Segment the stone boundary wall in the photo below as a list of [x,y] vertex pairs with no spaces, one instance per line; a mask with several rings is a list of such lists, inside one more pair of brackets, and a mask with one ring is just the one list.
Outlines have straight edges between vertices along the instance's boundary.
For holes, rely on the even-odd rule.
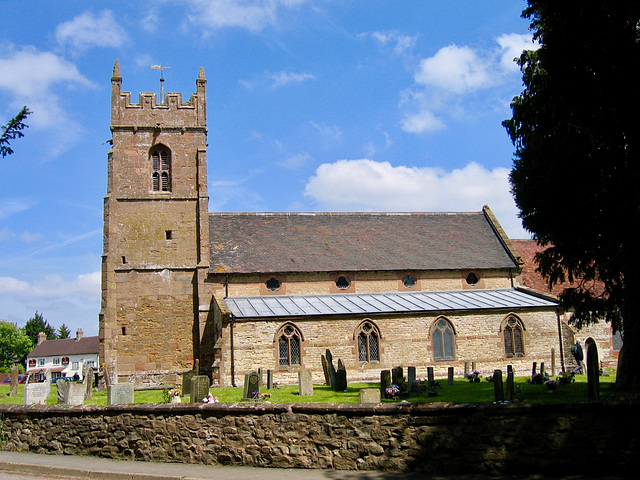
[[637,470],[637,455],[640,450],[640,401],[622,403],[530,404],[513,405],[391,404],[364,405],[352,404],[185,404],[89,406],[40,406],[0,405],[0,450],[56,454],[90,455],[115,459],[270,467],[357,470],[422,471],[432,474],[474,473],[499,474],[549,473],[556,475],[596,474],[611,475],[629,474]]

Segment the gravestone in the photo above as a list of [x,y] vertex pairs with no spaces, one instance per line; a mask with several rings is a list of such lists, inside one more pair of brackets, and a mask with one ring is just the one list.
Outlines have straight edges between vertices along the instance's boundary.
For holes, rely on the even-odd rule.
[[495,403],[499,403],[504,401],[504,389],[502,375],[502,370],[494,370],[493,375],[494,397]]
[[544,376],[546,372],[545,371],[545,364],[546,363],[542,362],[540,364],[540,373],[543,377]]
[[537,367],[537,362],[533,362],[532,367],[532,371],[531,375],[532,381],[536,375]]
[[273,387],[273,371],[271,370],[267,370],[267,389],[272,389]]
[[48,397],[51,392],[51,371],[48,367],[45,371],[44,376],[45,376],[44,381],[45,386],[46,384],[47,394]]
[[31,383],[24,385],[24,405],[41,404],[46,404],[47,398],[49,394],[50,390],[49,386],[43,383]]
[[454,384],[454,367],[448,367],[448,385],[451,386]]
[[514,383],[514,374],[513,370],[509,364],[507,367],[506,396],[506,400],[513,403],[515,390]]
[[56,381],[57,391],[57,403],[60,404],[65,404],[68,396],[68,382],[62,379],[60,379]]
[[587,357],[586,355],[587,372],[588,394],[589,401],[598,401],[600,392],[599,383],[599,358],[596,344],[593,339],[588,339],[586,343]]
[[331,386],[331,378],[330,376],[328,363],[325,355],[321,355],[321,362],[326,385]]
[[361,389],[359,392],[359,403],[362,404],[372,403],[376,404],[381,402],[381,393],[380,389],[370,388],[365,389]]
[[263,368],[261,367],[259,368],[258,369],[259,387],[264,385],[263,377]]
[[299,396],[313,396],[313,386],[311,372],[306,370],[298,371],[299,389]]
[[555,375],[556,375],[556,363],[555,352],[555,348],[552,348],[551,351],[551,372],[552,376]]
[[433,367],[429,367],[427,368],[428,380],[428,387],[431,388],[432,388],[435,382],[434,375],[434,369]]
[[464,364],[464,378],[467,378],[470,372],[470,363],[469,361],[465,361]]
[[410,367],[407,367],[407,381],[410,387],[411,386],[412,386],[416,380],[416,367],[412,366],[408,366]]
[[83,374],[83,384],[85,388],[84,400],[88,400],[92,398],[93,376],[93,369],[88,363],[84,365]]
[[347,374],[345,369],[341,369],[336,371],[336,381],[335,385],[333,389],[336,391],[340,391],[340,392],[348,390],[347,389]]
[[391,384],[391,374],[390,370],[382,370],[381,372],[380,387],[380,391],[382,396],[386,396],[386,390]]
[[243,400],[249,400],[254,398],[254,393],[259,391],[259,377],[257,371],[251,371],[245,374],[244,385],[244,391]]
[[108,403],[109,405],[124,404],[134,404],[134,385],[131,383],[115,383],[110,385],[107,389]]
[[322,362],[325,378],[325,380],[329,386],[333,389],[335,388],[336,376],[336,371],[333,362],[331,353],[329,349],[327,349],[325,354],[322,358]]
[[58,403],[66,405],[84,405],[86,387],[82,383],[68,382],[59,379],[56,383],[58,387]]
[[207,397],[208,397],[210,385],[210,380],[208,376],[204,375],[196,375],[191,378],[190,393],[190,403],[198,403],[203,401]]
[[397,367],[392,368],[391,373],[392,379],[392,383],[399,386],[403,381],[403,370],[401,366],[397,366]]
[[19,376],[19,370],[17,366],[13,366],[11,370],[11,372],[10,389],[9,396],[16,396],[18,392]]
[[189,370],[182,373],[182,396],[191,396],[191,381],[198,373],[194,370]]

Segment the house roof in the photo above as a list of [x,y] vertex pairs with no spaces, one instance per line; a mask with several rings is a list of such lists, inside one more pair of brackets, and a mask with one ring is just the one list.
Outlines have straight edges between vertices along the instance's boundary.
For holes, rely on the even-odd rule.
[[340,294],[318,295],[229,297],[220,300],[236,318],[259,318],[357,314],[368,315],[387,313],[438,312],[492,310],[508,310],[524,308],[555,308],[559,303],[552,299],[519,289],[489,289],[483,290],[404,292],[364,294]]
[[83,354],[98,354],[99,348],[99,336],[92,337],[84,337],[77,340],[74,338],[51,340],[45,340],[34,348],[27,356],[27,358],[32,357],[65,356]]
[[211,273],[244,273],[429,270],[470,269],[501,269],[518,267],[518,263],[506,245],[508,241],[487,206],[482,212],[460,213],[210,213]]

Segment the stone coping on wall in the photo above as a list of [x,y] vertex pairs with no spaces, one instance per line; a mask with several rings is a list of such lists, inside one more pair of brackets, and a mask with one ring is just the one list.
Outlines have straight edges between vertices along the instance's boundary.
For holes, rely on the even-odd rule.
[[291,413],[312,415],[337,414],[349,416],[388,416],[393,415],[432,416],[452,414],[458,415],[473,414],[480,410],[489,415],[493,412],[497,414],[503,414],[505,410],[514,415],[529,415],[537,412],[552,413],[578,413],[613,407],[640,407],[640,397],[639,398],[608,400],[594,402],[556,403],[474,404],[459,404],[439,402],[429,403],[415,403],[405,402],[370,404],[336,403],[283,403],[255,402],[227,403],[137,404],[101,406],[95,405],[15,405],[10,404],[0,405],[0,414],[23,414],[27,415],[42,413],[58,415],[108,414],[173,414],[177,415],[192,414],[225,415],[250,415]]

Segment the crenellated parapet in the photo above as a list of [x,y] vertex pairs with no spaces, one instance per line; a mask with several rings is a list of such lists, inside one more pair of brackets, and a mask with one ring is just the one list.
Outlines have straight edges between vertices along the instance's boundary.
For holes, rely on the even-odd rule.
[[206,81],[202,67],[196,81],[197,91],[191,95],[187,102],[183,101],[182,93],[166,93],[160,104],[156,94],[151,92],[140,92],[137,103],[132,103],[131,92],[122,91],[122,78],[120,74],[119,63],[116,61],[112,78],[111,124],[112,130],[119,129],[131,129],[135,130],[148,129],[206,129]]

